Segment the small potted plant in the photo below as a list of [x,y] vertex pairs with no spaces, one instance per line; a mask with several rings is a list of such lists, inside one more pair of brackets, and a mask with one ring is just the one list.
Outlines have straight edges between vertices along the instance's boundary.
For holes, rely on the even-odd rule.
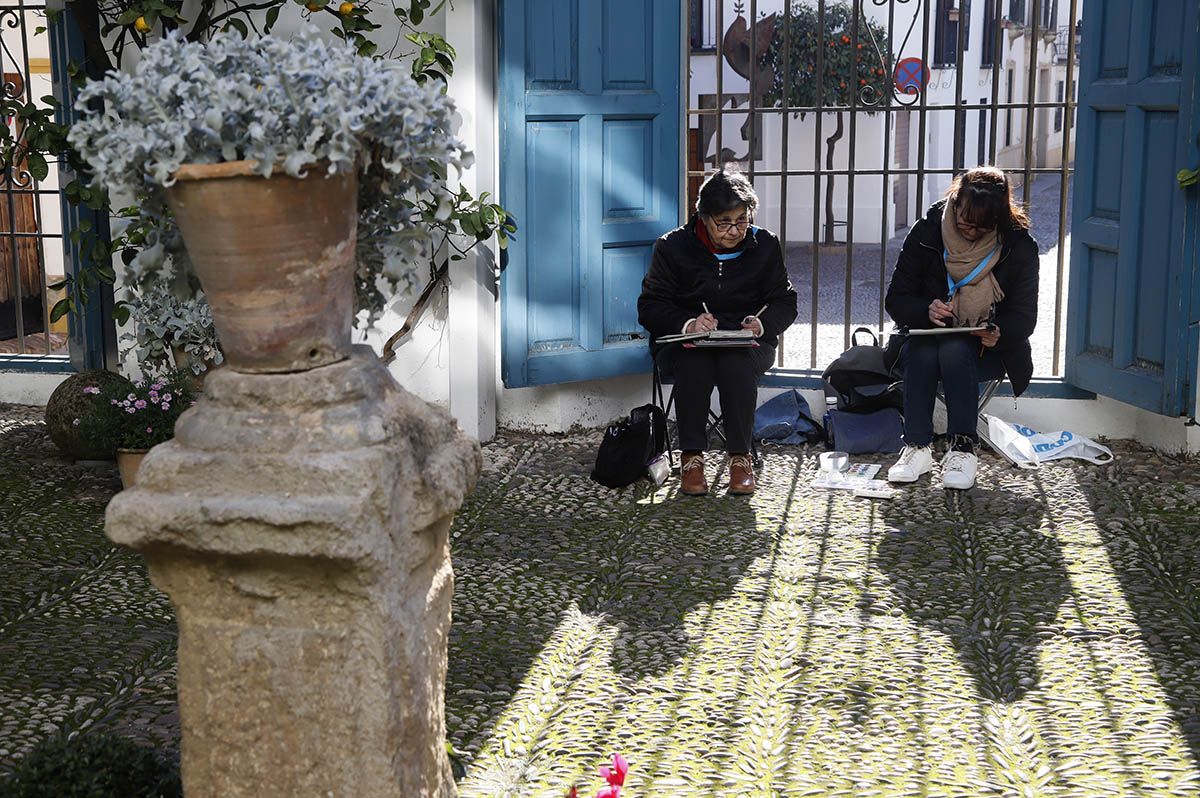
[[304,370],[348,357],[356,294],[377,303],[399,286],[411,288],[428,253],[429,239],[413,221],[417,193],[443,203],[448,214],[455,202],[444,186],[448,164],[466,169],[471,159],[452,132],[453,104],[436,85],[420,86],[399,63],[361,56],[346,41],[325,41],[311,26],[290,40],[270,35],[245,40],[236,32],[218,33],[208,43],[190,42],[175,33],[144,49],[132,73],[113,73],[84,87],[76,104],[85,114],[71,129],[69,141],[91,165],[97,182],[110,192],[138,198],[143,251],[130,265],[136,271],[159,269],[176,225],[209,303],[226,358],[235,370],[260,372]]
[[133,383],[132,387],[115,382],[97,390],[98,396],[92,410],[80,419],[81,434],[93,439],[107,441],[116,447],[117,462],[123,485],[127,488],[134,484],[138,466],[150,448],[173,437],[175,424],[182,413],[195,402],[195,393],[191,385],[190,372],[173,370],[159,377]]
[[126,291],[122,304],[128,311],[129,330],[120,340],[136,353],[139,367],[143,374],[157,375],[174,368],[191,373],[192,385],[197,391],[202,390],[203,380],[209,370],[221,364],[224,358],[218,340],[210,308],[202,290],[185,289],[177,293],[164,280],[151,280]]

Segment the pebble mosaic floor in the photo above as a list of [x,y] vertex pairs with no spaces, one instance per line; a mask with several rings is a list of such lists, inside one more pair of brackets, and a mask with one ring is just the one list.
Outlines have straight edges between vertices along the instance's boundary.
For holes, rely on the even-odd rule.
[[[462,797],[562,797],[573,784],[589,797],[602,785],[595,768],[617,751],[631,763],[624,796],[1200,796],[1200,463],[1117,442],[1115,465],[1059,464],[1034,472],[1016,471],[985,454],[977,488],[952,495],[925,480],[888,503],[813,489],[817,451],[768,446],[758,494],[747,500],[716,491],[703,498],[677,496],[677,478],[608,492],[588,479],[597,433],[562,436],[503,435],[485,448],[485,473],[453,527],[456,586],[447,693],[448,734],[466,771],[458,787]],[[171,609],[135,557],[109,547],[101,533],[104,502],[119,486],[111,469],[83,470],[56,458],[35,410],[6,406],[0,417],[0,773],[38,740],[60,728],[104,728],[168,747],[177,745]],[[720,484],[724,462],[710,457],[709,479]]]

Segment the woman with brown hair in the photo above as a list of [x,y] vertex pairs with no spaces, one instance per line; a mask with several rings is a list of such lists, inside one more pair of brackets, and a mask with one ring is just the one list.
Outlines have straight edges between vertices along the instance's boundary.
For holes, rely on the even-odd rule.
[[967,490],[975,483],[976,468],[978,381],[1008,376],[1015,396],[1021,394],[1029,384],[1033,370],[1029,338],[1036,326],[1038,290],[1038,245],[1029,232],[1029,218],[1013,200],[1009,179],[1001,169],[991,166],[974,168],[956,177],[943,200],[932,206],[907,235],[884,301],[889,314],[899,327],[911,329],[986,327],[972,332],[909,336],[902,349],[905,448],[887,474],[890,481],[911,483],[932,470],[933,412],[938,382],[942,385],[948,415],[947,428],[950,444],[941,466],[943,487]]

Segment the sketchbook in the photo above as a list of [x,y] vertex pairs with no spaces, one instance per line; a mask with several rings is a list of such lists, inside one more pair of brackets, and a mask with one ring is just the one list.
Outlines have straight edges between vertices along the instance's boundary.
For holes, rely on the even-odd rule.
[[661,336],[655,340],[660,343],[679,342],[679,341],[696,342],[703,340],[711,342],[704,345],[719,345],[716,343],[721,341],[721,345],[736,345],[749,346],[754,339],[753,330],[745,329],[737,330],[716,330],[708,332],[689,333]]
[[907,334],[916,336],[921,335],[936,335],[956,333],[962,333],[987,330],[988,326],[984,325],[982,326],[954,327],[919,329],[910,329]]

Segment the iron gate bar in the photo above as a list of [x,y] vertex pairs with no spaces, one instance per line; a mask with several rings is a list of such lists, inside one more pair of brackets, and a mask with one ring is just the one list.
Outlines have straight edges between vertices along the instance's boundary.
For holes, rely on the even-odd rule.
[[956,174],[964,169],[965,148],[966,109],[963,108],[964,59],[969,22],[968,7],[968,0],[958,0],[958,18],[956,24],[955,67],[955,90],[953,144],[953,165]]
[[[819,328],[818,318],[820,250],[819,241],[819,218],[821,173],[820,158],[820,143],[822,136],[822,127],[823,113],[819,110],[814,112],[815,122],[814,153],[814,175],[813,236],[811,244],[813,252],[811,303],[810,349],[810,367],[814,368],[817,361],[817,336]],[[816,104],[819,109],[823,99],[825,8],[825,0],[818,0],[817,40],[816,53]]]
[[[891,107],[892,93],[890,85],[888,90],[883,92],[884,134],[883,161],[884,166],[881,189],[881,208],[886,208],[888,193],[891,183],[891,138],[892,122]],[[894,43],[895,3],[888,2],[887,44],[883,58],[885,71],[884,79],[894,84],[894,67],[892,61]],[[885,293],[883,286],[887,277],[887,245],[881,245],[880,250],[879,279],[879,300],[878,329],[883,331],[885,319]],[[880,242],[885,242],[891,238],[888,228],[889,222],[887,212],[881,214]],[[888,0],[871,0],[878,6]],[[909,0],[899,0],[904,3]]]
[[[780,219],[779,240],[786,267],[786,254],[788,206],[787,202],[789,177],[788,170],[789,148],[789,114],[783,113],[781,117],[781,139],[783,143],[781,157],[780,198]],[[790,98],[791,52],[791,0],[784,0],[784,31],[783,35],[784,63],[783,73],[786,77],[781,83],[780,105],[786,107],[789,103]],[[776,366],[783,367],[784,361],[785,335],[781,333],[777,339]]]
[[[716,51],[715,55],[716,73],[716,108],[717,112],[723,112],[724,98],[723,86],[724,32],[724,10],[725,0],[716,0]],[[723,143],[723,115],[719,113],[716,120],[716,149],[713,164],[716,169],[720,169],[724,166]]]
[[[757,37],[754,28],[754,22],[757,18],[757,0],[750,0],[750,18],[748,22],[749,33],[748,100],[748,116],[747,120],[749,127],[748,151],[747,155],[748,163],[748,176],[752,186],[754,182],[756,157],[755,145],[756,141],[756,122],[755,109],[757,104],[755,96],[757,68],[756,49]],[[720,57],[717,65],[721,64]]]
[[1030,191],[1032,180],[1031,165],[1034,106],[1037,90],[1037,41],[1042,0],[1033,0],[1032,9],[1033,18],[1030,31],[1029,52],[1029,66],[1027,78],[1027,98],[1025,119],[1024,156],[1025,171],[1023,175],[1022,198],[1027,210],[1032,210]]
[[1066,257],[1066,223],[1068,188],[1068,156],[1070,152],[1071,134],[1074,118],[1075,31],[1077,24],[1078,0],[1071,0],[1068,15],[1068,43],[1064,99],[1064,121],[1062,131],[1062,155],[1060,165],[1060,189],[1055,311],[1054,338],[1052,375],[1057,376],[1061,374],[1061,339],[1063,292]]
[[1000,66],[1001,58],[1002,29],[1001,25],[1003,0],[993,0],[993,35],[991,89],[989,143],[989,158],[988,162],[991,166],[996,164],[997,148]]
[[[850,62],[852,66],[849,91],[850,101],[850,109],[849,154],[847,164],[849,173],[847,177],[846,250],[843,334],[843,347],[849,349],[852,311],[852,278],[854,262],[853,252],[855,167],[856,161],[857,128],[858,70],[858,22],[862,0],[855,0],[852,12],[851,25],[851,41]],[[830,229],[831,236],[836,225],[836,219]],[[833,181],[832,174],[829,179]]]
[[[927,95],[928,83],[918,86],[918,96],[920,100],[918,111],[918,139],[916,201],[916,210],[918,214],[923,213],[925,206],[924,194],[926,151],[927,117]],[[929,69],[929,38],[930,0],[923,0],[922,34],[921,59],[924,69]]]

